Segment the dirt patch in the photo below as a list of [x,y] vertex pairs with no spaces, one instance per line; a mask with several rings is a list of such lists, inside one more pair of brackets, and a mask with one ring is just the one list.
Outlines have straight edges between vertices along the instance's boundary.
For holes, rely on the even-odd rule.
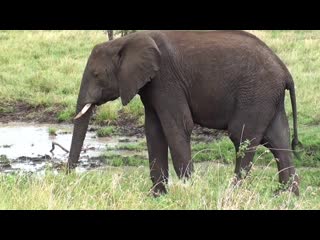
[[139,125],[138,122],[138,118],[134,116],[131,116],[122,111],[119,111],[119,116],[117,120],[113,123],[116,128],[117,126],[117,131],[119,135],[129,136],[144,137],[145,133],[144,129],[144,125]]
[[192,140],[198,142],[210,142],[214,140],[218,140],[222,138],[223,136],[227,136],[227,132],[226,131],[211,129],[205,128],[200,126],[196,124],[193,130],[192,135]]
[[[8,103],[4,102],[2,105],[0,111],[0,123],[20,122],[29,123],[27,122],[40,123],[45,123],[52,124],[61,123],[57,118],[57,114],[63,110],[63,106],[48,107],[44,106],[34,106],[30,104],[22,102]],[[134,136],[140,137],[144,135],[144,126],[138,125],[138,118],[134,116],[131,116],[120,110],[118,119],[110,124],[111,125],[117,127],[119,135]],[[72,121],[66,121],[62,123],[71,124],[72,124]],[[95,124],[94,117],[92,118],[92,124]],[[93,129],[97,130],[98,127]]]
[[49,108],[45,106],[33,106],[30,104],[22,102],[18,102],[14,103],[3,103],[2,107],[2,111],[0,113],[0,122],[4,123],[17,122],[26,122],[47,123],[58,123],[57,114],[62,108],[61,106],[57,106]]

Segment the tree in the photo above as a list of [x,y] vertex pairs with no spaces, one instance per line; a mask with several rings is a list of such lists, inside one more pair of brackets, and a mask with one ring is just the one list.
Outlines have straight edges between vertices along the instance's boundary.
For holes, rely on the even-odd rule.
[[138,31],[136,30],[105,30],[104,32],[108,35],[108,39],[109,41],[113,40],[115,35],[119,35],[119,33],[121,37],[122,37],[129,34]]
[[108,38],[110,41],[113,40],[113,30],[107,30]]
[[137,31],[138,30],[119,30],[117,31],[121,34],[121,38],[122,37],[131,33],[133,33]]

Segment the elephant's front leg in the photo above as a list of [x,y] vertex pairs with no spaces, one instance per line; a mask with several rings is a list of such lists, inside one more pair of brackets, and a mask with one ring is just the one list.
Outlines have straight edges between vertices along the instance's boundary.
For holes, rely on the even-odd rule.
[[155,112],[150,108],[145,107],[145,129],[147,142],[149,159],[150,169],[150,173],[151,179],[153,183],[152,192],[154,196],[158,196],[160,194],[166,193],[165,185],[168,180],[168,144],[164,135],[161,124]]

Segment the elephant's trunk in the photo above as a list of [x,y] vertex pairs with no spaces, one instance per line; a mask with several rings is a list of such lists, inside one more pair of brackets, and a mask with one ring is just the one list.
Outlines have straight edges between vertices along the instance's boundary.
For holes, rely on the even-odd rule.
[[[68,164],[68,169],[71,169],[75,167],[79,159],[80,154],[86,134],[92,112],[93,106],[91,106],[82,117],[75,120],[74,125],[72,140],[71,147],[69,155]],[[77,113],[79,113],[84,106],[84,105],[79,103],[79,101],[78,100],[77,109]]]

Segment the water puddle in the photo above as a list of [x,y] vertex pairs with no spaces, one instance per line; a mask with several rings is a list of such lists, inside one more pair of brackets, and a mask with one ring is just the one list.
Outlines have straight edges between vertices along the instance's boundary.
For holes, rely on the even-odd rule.
[[[36,172],[44,170],[48,165],[57,169],[67,162],[68,156],[66,152],[56,145],[51,153],[53,142],[57,143],[67,150],[70,150],[73,126],[72,125],[52,124],[11,123],[9,124],[0,124],[0,172],[8,173],[17,171]],[[78,171],[83,171],[103,165],[103,162],[97,158],[108,150],[115,152],[114,150],[120,143],[136,143],[143,140],[143,138],[121,136],[117,136],[98,138],[95,131],[88,131],[86,137],[83,148],[86,150],[81,152]],[[49,132],[50,129],[57,129],[55,136],[50,136]],[[130,152],[123,151],[123,154],[130,154]]]

